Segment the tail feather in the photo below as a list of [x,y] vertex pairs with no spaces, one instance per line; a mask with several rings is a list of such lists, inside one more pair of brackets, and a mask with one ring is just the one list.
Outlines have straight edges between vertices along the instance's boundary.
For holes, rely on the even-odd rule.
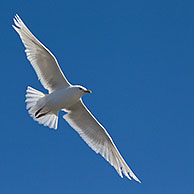
[[56,114],[48,114],[39,118],[36,118],[35,116],[34,120],[36,120],[39,124],[43,124],[45,126],[49,126],[47,127],[52,128],[56,130],[57,129],[58,121],[58,115]]
[[25,101],[26,103],[26,109],[29,110],[29,113],[34,111],[31,111],[35,108],[34,106],[36,105],[39,99],[45,96],[45,94],[37,90],[36,90],[33,88],[29,86],[28,85],[26,92],[26,97],[25,95],[26,99]]
[[57,129],[58,119],[58,114],[57,112],[53,112],[47,111],[46,113],[44,112],[40,112],[44,109],[45,103],[43,96],[44,98],[45,96],[45,94],[29,86],[28,85],[26,92],[26,98],[25,103],[26,101],[26,107],[28,111],[28,112],[32,118],[40,124],[44,124],[42,125],[47,126],[50,128],[52,128]]

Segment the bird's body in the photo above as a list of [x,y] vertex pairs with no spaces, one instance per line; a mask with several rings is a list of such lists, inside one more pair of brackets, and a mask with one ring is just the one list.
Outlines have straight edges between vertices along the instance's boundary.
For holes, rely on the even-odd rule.
[[44,96],[41,100],[45,99],[44,100],[44,105],[49,111],[50,112],[57,112],[61,110],[61,109],[65,109],[67,110],[74,104],[79,101],[82,96],[83,96],[85,92],[87,93],[90,91],[86,90],[79,90],[80,86],[70,86],[63,88],[56,90],[56,91]]
[[57,90],[56,91],[52,93],[47,95],[46,98],[47,105],[51,111],[52,110],[58,111],[62,109],[67,109],[77,102],[78,101],[79,101],[81,97],[84,93],[81,93],[83,92],[78,90],[80,89],[72,86],[68,86],[68,87]]
[[63,117],[79,134],[84,140],[96,153],[100,153],[117,171],[121,177],[123,177],[122,173],[128,178],[133,177],[136,181],[140,182],[139,180],[128,166],[120,154],[108,133],[105,129],[94,117],[83,103],[81,97],[86,93],[92,93],[82,86],[70,84],[65,77],[60,68],[54,55],[32,34],[19,17],[17,14],[14,20],[15,26],[13,26],[20,36],[26,48],[25,52],[43,86],[48,90],[48,94],[45,94],[28,86],[26,97],[26,102],[28,111],[35,121],[39,122],[39,123],[54,129],[57,129],[58,119],[58,114],[61,109],[67,113]]

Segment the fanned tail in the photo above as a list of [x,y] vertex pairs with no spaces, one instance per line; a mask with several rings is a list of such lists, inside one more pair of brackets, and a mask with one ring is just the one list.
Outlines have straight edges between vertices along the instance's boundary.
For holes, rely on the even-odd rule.
[[45,99],[44,101],[45,94],[29,86],[28,85],[26,92],[26,98],[25,103],[26,101],[26,107],[31,117],[40,124],[44,124],[42,125],[47,126],[50,128],[57,129],[58,119],[58,113],[52,112],[46,109],[45,104]]

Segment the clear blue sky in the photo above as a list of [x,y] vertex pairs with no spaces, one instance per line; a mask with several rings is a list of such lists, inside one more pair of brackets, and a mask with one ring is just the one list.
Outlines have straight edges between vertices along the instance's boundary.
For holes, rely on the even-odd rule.
[[[194,194],[194,48],[194,0],[170,0],[156,1],[152,0],[122,1],[77,1],[50,1],[27,0],[9,1],[2,0],[0,10],[1,37],[0,35],[1,49],[1,93],[0,97],[1,107],[0,154],[0,194],[77,194],[97,194],[101,193],[120,194],[162,194],[166,193],[177,194]],[[25,109],[24,97],[26,87],[29,85],[45,92],[24,54],[24,48],[18,36],[11,26],[13,24],[12,19],[17,12],[30,29],[55,55],[64,73],[71,83],[83,85],[94,92],[90,95],[84,96],[83,100],[92,112],[108,131],[125,159],[143,183],[139,184],[126,178],[121,179],[116,172],[102,157],[91,150],[79,136],[62,118],[60,113],[59,126],[57,131],[51,130],[34,122],[30,117]]]

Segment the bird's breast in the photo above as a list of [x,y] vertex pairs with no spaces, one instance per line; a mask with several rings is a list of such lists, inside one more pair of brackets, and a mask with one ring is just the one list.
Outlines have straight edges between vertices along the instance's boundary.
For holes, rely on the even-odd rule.
[[46,106],[51,110],[55,110],[57,111],[62,109],[66,109],[70,107],[80,99],[80,96],[75,95],[75,93],[74,93],[70,90],[66,89],[63,89],[55,91],[47,96],[47,101]]

